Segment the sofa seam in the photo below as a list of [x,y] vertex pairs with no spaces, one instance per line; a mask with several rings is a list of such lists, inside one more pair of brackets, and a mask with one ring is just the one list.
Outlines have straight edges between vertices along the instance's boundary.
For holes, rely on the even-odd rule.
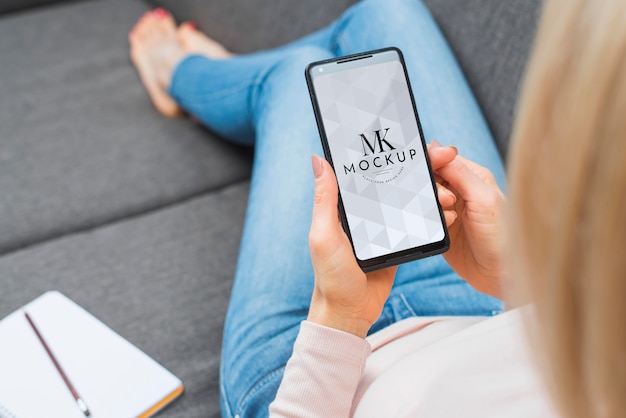
[[98,222],[73,229],[69,229],[65,232],[48,236],[38,240],[16,245],[5,250],[0,251],[0,258],[16,254],[24,251],[75,235],[87,233],[116,224],[136,219],[190,202],[202,198],[211,194],[220,192],[250,182],[250,177],[248,176],[230,183],[192,193],[174,201],[154,206],[137,212],[133,212],[106,220],[102,222]]

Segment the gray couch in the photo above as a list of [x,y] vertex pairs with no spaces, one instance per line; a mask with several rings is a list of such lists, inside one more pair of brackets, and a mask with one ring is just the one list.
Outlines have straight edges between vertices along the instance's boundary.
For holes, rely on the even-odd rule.
[[[0,318],[49,289],[61,290],[180,377],[187,387],[184,395],[161,414],[165,417],[219,417],[218,378],[222,326],[235,267],[249,183],[252,150],[231,145],[189,119],[164,119],[155,112],[128,58],[127,33],[141,13],[159,4],[169,8],[179,20],[192,20],[235,52],[247,52],[292,40],[331,21],[354,1],[322,0],[313,1],[269,0],[260,4],[246,0],[91,0],[87,1],[3,0],[0,4]],[[425,0],[452,46],[484,112],[502,154],[506,155],[517,93],[533,34],[540,0]]]

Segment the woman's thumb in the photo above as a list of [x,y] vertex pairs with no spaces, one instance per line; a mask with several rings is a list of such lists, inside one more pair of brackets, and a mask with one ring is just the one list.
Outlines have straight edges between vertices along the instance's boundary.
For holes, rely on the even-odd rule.
[[334,234],[342,230],[338,220],[338,188],[335,175],[329,163],[324,159],[314,154],[311,159],[315,182],[314,202],[310,235],[311,244],[318,242],[321,244],[325,241],[333,237]]

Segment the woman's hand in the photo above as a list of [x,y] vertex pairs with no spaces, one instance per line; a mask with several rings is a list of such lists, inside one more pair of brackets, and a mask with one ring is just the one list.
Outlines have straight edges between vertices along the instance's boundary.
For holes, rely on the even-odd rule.
[[[462,157],[458,156],[447,164],[437,164],[431,160],[438,186],[439,200],[443,207],[451,241],[450,249],[444,254],[445,259],[456,272],[478,291],[497,297],[502,297],[501,287],[504,244],[502,235],[503,225],[504,196],[498,187],[492,173],[487,169]],[[429,145],[429,156],[438,150],[447,148],[434,142]]]
[[[315,274],[315,283],[308,320],[317,323],[365,337],[370,327],[379,318],[392,286],[396,268],[392,267],[365,274],[358,265],[353,253],[352,248],[339,219],[337,206],[338,200],[337,182],[331,167],[324,159],[313,155],[312,162],[316,179],[313,217],[309,237],[310,250]],[[503,245],[501,232],[504,197],[489,170],[459,156],[455,147],[442,147],[434,141],[428,148],[430,161],[436,177],[439,199],[443,209],[451,240],[451,248],[444,256],[453,269],[479,291],[501,298],[501,286]]]
[[[343,229],[338,214],[338,192],[337,183],[333,170],[327,161],[317,156],[312,156],[312,163],[315,176],[315,194],[312,223],[309,236],[309,242],[315,277],[315,283],[308,320],[317,323],[352,333],[365,338],[370,327],[379,318],[392,286],[396,267],[379,270],[365,274],[358,265],[348,238]],[[452,161],[458,155],[453,147],[439,147],[429,152],[431,161],[434,167],[440,167]],[[454,195],[448,192],[439,195],[443,205],[452,206],[455,201]]]
[[350,243],[342,227],[338,212],[338,189],[334,172],[327,161],[317,156],[312,156],[312,163],[315,176],[315,193],[312,222],[309,237],[309,242],[315,277],[315,283],[308,320],[320,324],[348,332],[364,338],[372,324],[378,319],[391,289],[396,271],[395,267],[380,270],[365,274],[358,265]]

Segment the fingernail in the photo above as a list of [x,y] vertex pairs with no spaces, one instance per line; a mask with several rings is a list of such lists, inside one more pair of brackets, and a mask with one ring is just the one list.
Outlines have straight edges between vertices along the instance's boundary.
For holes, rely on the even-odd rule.
[[323,172],[323,168],[322,161],[320,157],[316,155],[312,155],[311,159],[313,172],[316,179],[320,177],[322,177],[321,176]]
[[452,148],[458,156],[459,153],[458,148],[455,146],[450,146],[450,148]]
[[441,143],[440,145],[436,140],[432,139],[434,140],[431,140],[431,144],[432,144],[437,147],[441,147]]

